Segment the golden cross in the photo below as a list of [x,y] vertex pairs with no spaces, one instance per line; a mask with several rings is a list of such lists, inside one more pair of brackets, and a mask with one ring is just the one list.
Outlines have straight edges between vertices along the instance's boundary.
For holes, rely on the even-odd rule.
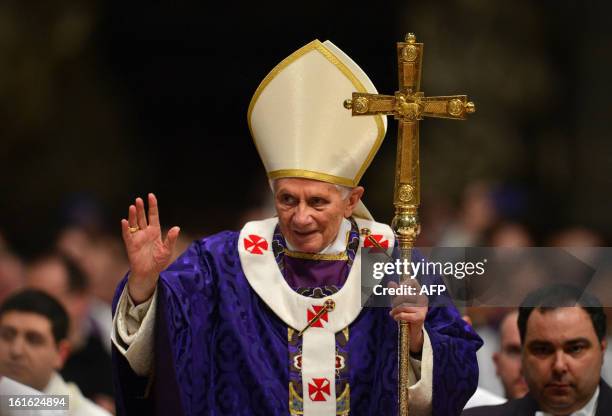
[[[398,136],[394,194],[395,215],[392,222],[392,226],[399,244],[401,258],[410,260],[415,241],[420,231],[418,208],[420,201],[419,144],[419,121],[426,117],[442,118],[463,120],[470,114],[475,112],[474,102],[468,102],[465,95],[425,97],[420,90],[420,84],[423,50],[423,43],[416,43],[416,36],[410,32],[403,42],[397,42],[397,61],[399,84],[399,90],[393,95],[385,95],[353,92],[352,97],[344,102],[345,108],[350,109],[353,116],[375,115],[379,114],[392,115],[398,122]],[[409,334],[408,323],[401,322],[399,328],[399,382],[398,391],[400,416],[408,416]]]

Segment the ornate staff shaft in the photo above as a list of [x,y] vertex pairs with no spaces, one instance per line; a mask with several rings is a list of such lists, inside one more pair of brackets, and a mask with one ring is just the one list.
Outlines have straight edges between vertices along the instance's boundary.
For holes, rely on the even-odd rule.
[[[392,115],[399,122],[393,206],[395,210],[392,226],[399,244],[401,259],[411,260],[413,247],[420,231],[418,212],[420,201],[419,136],[419,122],[425,116],[438,118],[465,119],[469,113],[475,112],[475,105],[467,100],[466,95],[427,97],[419,91],[420,86],[423,44],[417,43],[414,34],[409,33],[404,42],[397,42],[397,61],[399,84],[399,89],[394,96],[362,93],[353,93],[351,99],[345,101],[345,107],[352,110],[352,116],[381,114]],[[399,364],[398,402],[400,416],[408,416],[409,401],[408,390],[410,364],[409,360],[410,350],[409,325],[404,322],[399,324],[398,344]],[[402,283],[406,283],[410,276],[404,276]]]
[[[401,260],[411,261],[413,247],[420,231],[420,226],[418,214],[418,208],[420,201],[419,142],[419,131],[418,120],[406,121],[400,120],[398,128],[398,135],[395,184],[394,193],[394,202],[395,214],[391,224],[399,244]],[[409,403],[408,390],[410,365],[409,358],[410,335],[408,323],[402,321],[399,325],[398,342],[398,351],[399,357],[398,361],[399,381],[398,391],[399,405],[399,415],[407,416]],[[404,275],[400,284],[408,284],[409,276]]]

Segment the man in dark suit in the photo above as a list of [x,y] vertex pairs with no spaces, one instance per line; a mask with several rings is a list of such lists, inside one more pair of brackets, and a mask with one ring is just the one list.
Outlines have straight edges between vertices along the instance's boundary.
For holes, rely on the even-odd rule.
[[606,347],[606,317],[600,303],[596,298],[573,287],[564,285],[556,285],[533,292],[522,302],[519,312],[518,324],[522,345],[522,368],[530,391],[524,398],[513,400],[501,405],[471,408],[462,413],[466,416],[597,416],[612,415],[612,390],[600,377],[601,368]]

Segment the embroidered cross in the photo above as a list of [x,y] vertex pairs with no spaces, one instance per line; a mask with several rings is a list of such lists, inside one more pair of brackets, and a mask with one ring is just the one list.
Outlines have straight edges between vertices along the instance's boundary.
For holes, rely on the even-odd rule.
[[365,238],[364,245],[365,248],[375,248],[373,247],[388,249],[389,245],[389,240],[385,240],[383,235],[379,234],[370,234]]
[[312,381],[308,385],[308,392],[309,396],[312,401],[327,401],[327,397],[324,395],[331,396],[330,385],[330,381],[326,378],[313,378]]
[[[328,322],[328,314],[326,308],[320,315],[319,313],[325,306],[319,306],[313,305],[314,312],[310,309],[307,310],[307,319],[309,322],[312,321],[311,327],[317,327],[321,328],[324,327],[323,322]],[[319,315],[317,319],[314,318]]]
[[252,254],[256,254],[260,255],[268,249],[268,244],[266,240],[260,236],[251,234],[248,238],[244,238],[244,246],[247,251]]
[[326,299],[322,306],[313,305],[313,311],[307,308],[307,318],[308,322],[305,328],[301,330],[298,334],[300,337],[309,327],[318,327],[323,328],[323,321],[326,322],[328,321],[328,312],[335,310],[335,301],[332,299]]

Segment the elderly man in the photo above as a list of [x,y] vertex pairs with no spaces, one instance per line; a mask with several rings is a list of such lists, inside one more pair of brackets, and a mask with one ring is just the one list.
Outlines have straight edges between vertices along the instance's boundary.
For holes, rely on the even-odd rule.
[[522,345],[522,363],[524,375],[530,391],[524,398],[512,400],[503,405],[478,407],[464,411],[465,416],[503,416],[507,415],[544,416],[602,416],[612,414],[612,390],[600,377],[604,354],[607,346],[606,336],[606,317],[598,300],[592,296],[570,286],[559,285],[541,289],[526,297],[519,311],[518,323]]
[[452,306],[444,307],[441,299],[430,297],[428,306],[402,303],[394,308],[361,308],[361,250],[369,234],[382,246],[394,249],[394,234],[388,226],[374,222],[360,200],[364,189],[357,184],[383,139],[386,120],[381,117],[351,118],[341,103],[353,91],[376,92],[362,69],[330,42],[313,41],[282,61],[262,82],[249,106],[248,119],[254,141],[271,180],[278,217],[247,223],[240,232],[224,232],[196,242],[173,264],[169,262],[180,229],[173,226],[163,240],[155,195],[148,194],[148,216],[142,199],[138,197],[121,224],[131,270],[117,290],[114,338],[119,399],[118,412],[125,414],[226,415],[387,415],[397,413],[397,322],[401,320],[410,323],[411,385],[400,386],[410,391],[412,409],[419,414],[457,415],[475,388],[477,379],[475,352],[481,341]]

